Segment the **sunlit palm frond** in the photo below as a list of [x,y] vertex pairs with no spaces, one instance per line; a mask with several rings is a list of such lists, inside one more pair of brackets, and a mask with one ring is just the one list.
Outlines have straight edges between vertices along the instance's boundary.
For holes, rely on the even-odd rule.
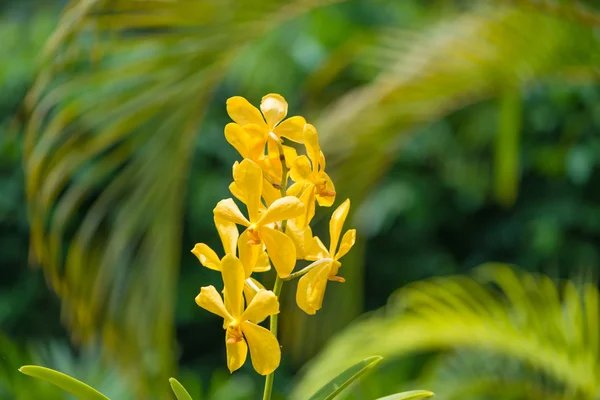
[[4,399],[29,399],[60,400],[73,398],[62,390],[34,379],[19,372],[19,368],[24,364],[39,364],[59,370],[85,381],[98,388],[112,398],[126,400],[134,398],[132,392],[117,370],[108,368],[102,362],[96,349],[87,349],[75,355],[67,343],[49,342],[27,346],[8,339],[0,332],[0,351],[2,355],[0,363],[0,396]]
[[[412,30],[383,30],[374,36],[379,38],[375,46],[363,45],[357,49],[366,49],[357,62],[377,72],[376,78],[365,85],[349,92],[323,110],[317,122],[338,192],[345,197],[351,197],[356,211],[370,194],[395,160],[403,140],[408,134],[469,104],[485,99],[500,97],[499,124],[490,125],[489,130],[498,132],[496,144],[495,183],[496,196],[500,202],[511,205],[516,198],[519,179],[519,144],[522,110],[521,91],[534,83],[556,78],[596,82],[600,55],[600,45],[593,26],[583,24],[570,16],[535,8],[524,8],[490,6],[482,7]],[[335,288],[337,297],[348,299],[348,304],[325,307],[319,315],[308,318],[296,315],[288,319],[290,327],[284,328],[291,335],[283,340],[300,360],[314,352],[316,347],[358,314],[362,300],[352,278],[362,279],[362,262],[346,263],[344,269],[348,283]],[[310,343],[301,342],[309,334]]]
[[379,47],[362,59],[381,71],[374,81],[348,93],[323,112],[318,125],[324,133],[325,148],[330,157],[341,191],[359,202],[393,161],[403,135],[419,126],[440,118],[466,105],[549,78],[574,79],[593,82],[598,78],[597,67],[600,57],[600,44],[592,27],[559,17],[524,9],[505,7],[488,7],[460,15],[419,31],[393,30],[382,33]]
[[167,389],[160,380],[139,378],[166,378],[173,367],[173,307],[179,259],[183,201],[193,142],[209,98],[236,52],[254,38],[300,13],[333,1],[306,0],[226,1],[97,0],[93,1],[73,1],[66,9],[53,36],[49,38],[43,57],[42,69],[26,101],[30,115],[24,143],[24,165],[27,178],[27,199],[31,225],[32,261],[41,264],[51,285],[63,300],[64,316],[75,336],[86,342],[101,340],[117,359],[134,368],[128,370],[142,388],[149,380]]
[[482,351],[457,351],[441,355],[427,367],[420,384],[435,390],[436,395],[447,400],[482,399],[522,400],[527,399],[568,400],[573,398],[573,394],[566,390],[564,385],[545,375],[528,367],[525,363],[513,358],[501,357],[495,354]]
[[548,277],[516,272],[505,266],[487,266],[479,269],[475,278],[462,276],[434,279],[413,284],[399,291],[387,309],[363,319],[331,342],[327,348],[308,366],[294,393],[294,398],[302,398],[320,386],[326,376],[332,376],[368,354],[380,354],[387,358],[425,350],[461,348],[491,352],[503,357],[513,358],[552,378],[579,399],[593,399],[598,393],[600,378],[598,345],[599,293],[596,287],[590,284],[577,287],[571,280],[557,284]]
[[[323,136],[325,150],[339,194],[351,198],[356,209],[375,191],[375,187],[397,157],[398,150],[408,134],[469,104],[488,98],[500,97],[499,126],[491,125],[489,129],[498,133],[496,145],[495,184],[497,198],[507,205],[515,200],[519,178],[519,149],[521,93],[528,85],[553,79],[580,81],[597,81],[600,44],[592,26],[583,24],[567,15],[529,7],[522,8],[489,6],[472,10],[415,30],[388,30],[380,32],[378,43],[359,58],[359,62],[380,72],[374,80],[348,93],[323,110],[316,124]],[[323,328],[340,322],[340,306],[331,304],[319,316],[306,319],[296,318],[296,336],[288,340],[301,355],[311,354],[310,350],[298,341],[311,331],[311,338],[330,330]],[[362,296],[350,284],[335,287],[338,296],[348,299],[353,306]],[[344,265],[344,274],[360,279],[363,262]],[[338,328],[351,319],[352,315],[334,327]]]
[[519,5],[524,7],[528,7],[535,11],[540,11],[564,18],[572,19],[580,23],[596,26],[600,26],[600,18],[598,4],[593,0],[568,1],[560,2],[549,0],[503,0],[506,4]]

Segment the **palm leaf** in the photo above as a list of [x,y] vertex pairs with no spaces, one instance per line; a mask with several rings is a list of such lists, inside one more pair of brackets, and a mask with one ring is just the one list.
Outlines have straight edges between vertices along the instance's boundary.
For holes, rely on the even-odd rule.
[[[502,95],[500,126],[491,126],[490,130],[498,132],[496,196],[508,205],[516,199],[519,174],[519,93],[534,84],[552,79],[570,80],[575,84],[583,82],[598,82],[597,66],[600,60],[600,45],[593,25],[582,24],[572,13],[563,14],[529,6],[523,8],[504,6],[479,7],[417,29],[390,29],[379,32],[377,44],[366,49],[358,59],[378,73],[372,81],[343,95],[322,111],[316,124],[322,135],[324,153],[328,155],[328,164],[340,195],[352,199],[355,211],[375,191],[377,185],[396,159],[399,148],[410,134],[417,134],[422,127],[468,105]],[[361,299],[360,289],[351,285],[341,285],[335,288],[337,298],[349,299],[349,306],[325,306],[318,316],[309,319],[298,316],[293,333],[298,332],[294,338],[284,338],[297,354],[313,354],[312,343],[323,343],[327,338],[317,336],[339,329],[358,315],[357,299]],[[362,261],[344,266],[344,274],[355,277],[364,276]],[[340,321],[339,315],[351,307],[355,312]],[[311,343],[299,344],[307,334],[311,334]]]
[[432,397],[435,395],[432,392],[423,390],[415,390],[406,392],[398,393],[380,398],[376,400],[418,400]]
[[488,398],[508,400],[531,399],[565,400],[572,398],[573,394],[566,390],[564,385],[550,377],[531,368],[526,364],[514,358],[503,357],[496,354],[483,351],[472,350],[443,353],[424,370],[421,379],[424,385],[431,388],[442,398],[449,400],[457,400],[467,398]]
[[[517,88],[550,78],[575,79],[588,82],[598,80],[596,69],[600,55],[600,45],[592,27],[556,16],[510,7],[484,7],[440,22],[420,31],[392,30],[382,32],[379,44],[369,56],[360,57],[380,71],[373,81],[344,95],[323,112],[317,124],[324,133],[324,146],[332,165],[337,167],[335,175],[341,191],[359,202],[394,160],[402,135],[422,125],[438,119],[469,104],[498,95],[508,89]],[[541,44],[538,37],[545,37]]]
[[75,337],[87,343],[101,339],[111,355],[126,365],[137,367],[129,371],[142,390],[147,382],[156,382],[164,391],[166,379],[173,371],[173,307],[179,260],[182,207],[193,144],[206,106],[227,64],[245,44],[290,18],[331,1],[308,0],[300,1],[269,0],[258,3],[246,0],[232,2],[210,1],[170,1],[99,0],[95,1],[74,1],[66,8],[56,31],[48,40],[42,59],[42,68],[26,100],[30,118],[26,127],[24,148],[28,209],[31,225],[31,260],[43,267],[50,284],[62,299],[64,315]]
[[347,387],[377,365],[383,358],[379,356],[371,356],[373,357],[368,357],[351,366],[328,382],[315,393],[311,396],[309,400],[331,400],[335,398]]
[[391,302],[390,307],[363,320],[335,339],[308,367],[294,394],[294,398],[303,398],[323,382],[323,377],[334,374],[368,354],[377,353],[389,358],[417,351],[453,348],[462,348],[490,352],[518,360],[551,377],[579,399],[593,399],[599,388],[598,320],[599,294],[595,286],[586,285],[579,289],[570,281],[556,284],[547,277],[515,272],[504,266],[488,266],[480,269],[475,278],[462,276],[434,279],[413,284],[401,290]]

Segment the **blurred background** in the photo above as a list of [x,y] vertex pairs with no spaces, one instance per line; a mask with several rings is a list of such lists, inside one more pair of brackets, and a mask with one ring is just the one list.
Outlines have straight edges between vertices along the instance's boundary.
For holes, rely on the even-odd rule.
[[[360,237],[339,271],[347,283],[330,283],[322,311],[309,318],[294,305],[294,284],[283,288],[281,331],[284,358],[275,380],[275,397],[303,399],[365,352],[386,356],[385,364],[347,391],[346,398],[369,399],[406,389],[432,389],[443,399],[596,399],[599,393],[597,276],[600,257],[600,63],[600,10],[593,1],[547,0],[494,1],[394,0],[146,0],[3,0],[0,6],[0,397],[4,399],[68,399],[60,391],[17,372],[19,365],[36,363],[74,375],[115,399],[169,399],[167,377],[176,375],[196,399],[260,399],[263,382],[248,363],[231,377],[226,368],[222,326],[218,318],[198,308],[193,301],[201,286],[218,283],[219,276],[202,267],[190,252],[197,241],[221,249],[212,220],[212,208],[228,194],[232,163],[239,157],[223,138],[226,98],[240,94],[257,106],[265,93],[280,93],[290,102],[289,115],[303,115],[318,128],[338,195],[336,203],[351,197],[352,211],[345,228],[356,227]],[[316,232],[325,234],[331,209],[318,208]],[[519,266],[518,272],[499,265],[475,268],[489,262]],[[271,286],[275,276],[268,272],[260,280]],[[459,273],[473,278],[448,278]]]

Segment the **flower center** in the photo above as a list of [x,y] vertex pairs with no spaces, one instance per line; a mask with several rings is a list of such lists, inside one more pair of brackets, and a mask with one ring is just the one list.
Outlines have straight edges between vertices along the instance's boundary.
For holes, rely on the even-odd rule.
[[243,340],[243,335],[241,329],[240,322],[236,320],[233,320],[229,325],[227,329],[227,341],[225,341],[229,344],[234,344],[239,342]]
[[262,243],[260,238],[258,234],[258,230],[255,224],[252,224],[248,229],[249,238],[248,243],[252,245],[258,245]]
[[327,190],[326,185],[327,185],[327,181],[325,179],[321,179],[317,184],[315,184],[316,193],[321,197],[334,197],[336,194],[336,192]]

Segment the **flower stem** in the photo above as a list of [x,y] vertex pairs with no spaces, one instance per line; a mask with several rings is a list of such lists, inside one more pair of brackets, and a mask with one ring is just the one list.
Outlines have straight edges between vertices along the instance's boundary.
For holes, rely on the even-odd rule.
[[[277,139],[276,143],[278,148],[279,156],[282,167],[282,173],[280,187],[280,191],[281,197],[286,197],[287,186],[288,174],[289,170],[287,166],[283,146],[281,140]],[[281,230],[284,234],[287,226],[287,220],[282,221]]]
[[281,280],[288,281],[300,277],[304,275],[317,266],[327,262],[331,262],[334,261],[330,258],[326,258],[315,261],[301,270],[291,274]]
[[[288,171],[289,172],[286,162],[283,147],[280,138],[275,137],[278,148],[280,161],[282,166],[282,173],[280,187],[280,192],[282,197],[286,196]],[[270,400],[272,392],[275,370],[272,373],[266,376],[264,389],[263,400]],[[279,314],[274,314],[270,316],[270,331],[277,339],[278,323],[278,318]],[[273,292],[279,301],[281,291],[284,281],[277,274],[273,289]],[[287,220],[283,220],[281,226],[281,231],[285,233],[287,224]]]
[[[275,371],[266,376],[264,389],[263,400],[270,400],[271,398],[273,384]],[[277,338],[278,322],[278,314],[274,314],[270,316],[270,330],[273,335]],[[283,283],[283,280],[277,276],[274,285],[273,292],[279,301],[279,299]]]

